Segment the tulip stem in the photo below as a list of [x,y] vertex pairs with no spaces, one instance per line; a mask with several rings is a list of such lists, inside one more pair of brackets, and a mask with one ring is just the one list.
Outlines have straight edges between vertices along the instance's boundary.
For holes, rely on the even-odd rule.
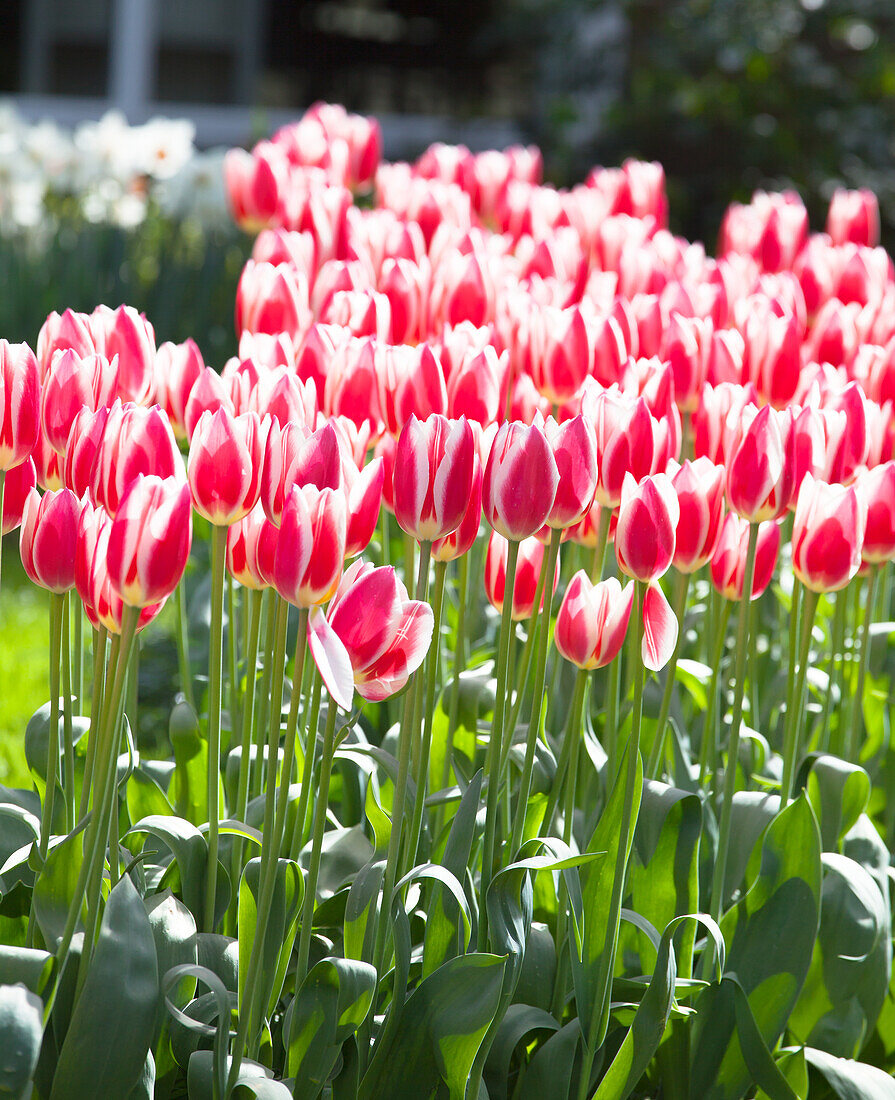
[[727,628],[734,602],[723,598],[717,603],[714,636],[714,649],[711,655],[711,677],[707,694],[707,704],[704,719],[699,762],[700,769],[699,782],[701,788],[705,787],[709,776],[714,775],[716,759],[716,720],[719,707],[718,692],[718,685],[725,646],[727,639]]
[[100,735],[100,723],[105,685],[105,662],[108,634],[106,626],[93,631],[93,643],[94,651],[90,722],[88,744],[79,807],[79,817],[84,817],[88,810],[90,789],[94,771],[98,739]]
[[303,722],[305,728],[304,749],[300,795],[297,807],[290,847],[290,858],[297,862],[304,843],[305,826],[316,760],[317,731],[322,689],[322,679],[314,666],[310,704],[307,720]]
[[743,595],[739,605],[733,710],[728,742],[727,764],[725,769],[723,797],[719,828],[718,847],[714,866],[711,893],[711,915],[716,921],[720,919],[724,898],[724,888],[728,858],[733,796],[735,791],[744,693],[744,683],[749,645],[750,624],[757,544],[759,525],[750,522],[748,543],[744,573]]
[[70,613],[70,591],[62,596],[63,602],[61,610],[62,630],[61,653],[63,733],[64,769],[63,784],[66,812],[66,830],[71,833],[75,825],[75,776],[72,707]]
[[407,852],[410,866],[415,865],[420,839],[428,775],[440,649],[441,627],[447,562],[436,561],[434,575],[434,592],[432,604],[434,620],[433,641],[426,659],[426,701],[423,716],[424,725],[418,771],[412,821]]
[[[540,628],[538,643],[537,661],[534,672],[532,705],[527,732],[526,747],[509,849],[510,858],[514,857],[522,842],[526,813],[531,787],[534,759],[544,705],[544,694],[552,604],[552,587],[551,583],[551,598],[543,598],[543,608],[540,600],[535,603],[535,613],[540,608],[539,620]],[[546,570],[542,567],[539,588],[546,576],[552,580],[559,552],[562,533],[561,529],[553,529],[548,551],[545,556]]]
[[295,981],[295,985],[298,990],[307,974],[313,916],[326,820],[326,815],[335,744],[335,727],[338,708],[331,696],[328,701],[327,716],[322,752],[320,775],[317,787],[314,821],[312,833],[312,845],[304,897]]
[[497,679],[493,723],[488,745],[485,770],[488,778],[484,840],[480,889],[481,904],[478,942],[480,950],[484,950],[487,943],[487,920],[486,899],[493,871],[496,825],[501,786],[500,762],[503,756],[503,736],[504,718],[507,700],[507,672],[512,622],[512,606],[519,547],[519,541],[509,540],[508,547],[504,593],[497,660]]
[[[237,820],[245,822],[247,816],[251,751],[253,746],[257,661],[263,591],[249,592],[248,623],[248,637],[246,649],[246,688],[243,701],[241,748],[235,814]],[[240,837],[233,837],[231,869],[231,882],[234,886],[233,899],[234,916],[238,900],[238,889],[244,845]]]
[[229,708],[231,719],[231,745],[242,742],[241,730],[242,710],[240,703],[240,685],[238,673],[238,635],[233,576],[228,571],[226,575],[227,595],[227,629],[229,669]]
[[50,593],[50,711],[47,742],[47,758],[46,781],[39,847],[40,864],[43,865],[47,855],[49,841],[52,830],[55,804],[55,798],[59,768],[59,724],[60,668],[62,641],[62,617],[65,605],[64,594]]
[[[827,689],[824,693],[824,699],[818,746],[821,752],[829,752],[831,734],[830,725],[831,703],[834,692],[841,698],[841,692],[845,671],[845,657],[844,653],[847,611],[846,595],[849,589],[843,589],[835,594],[835,604],[831,636],[831,643],[829,657]],[[853,589],[859,595],[861,586],[859,582]],[[856,608],[856,621],[860,608]]]
[[781,786],[781,808],[786,806],[791,799],[797,761],[798,761],[806,696],[806,683],[809,653],[816,609],[820,595],[806,588],[804,595],[801,626],[802,632],[799,666],[796,678],[793,711],[787,724],[784,747],[783,770]]
[[[565,807],[569,804],[567,790],[570,781],[569,770],[573,755],[577,764],[579,743],[583,736],[582,721],[586,696],[585,688],[588,681],[588,670],[580,669],[578,675],[564,733],[556,772],[546,808],[539,835],[544,836],[550,835],[553,820],[561,798]],[[574,793],[571,798],[574,804]]]
[[870,651],[871,627],[874,614],[874,604],[881,565],[871,563],[868,576],[866,600],[864,602],[864,617],[861,633],[857,683],[856,689],[852,695],[848,727],[848,745],[846,759],[857,764],[860,751],[860,736],[863,724],[863,698]]
[[214,932],[219,840],[220,800],[220,757],[223,657],[222,649],[223,633],[223,612],[227,534],[227,526],[213,525],[211,537],[211,563],[212,567],[209,660],[207,797],[209,818],[208,849],[205,901],[204,931]]
[[526,638],[515,677],[517,687],[515,699],[513,699],[507,727],[510,730],[515,730],[529,675],[534,644],[542,618],[540,612],[548,570],[548,562],[549,554],[545,554],[542,559],[532,611],[528,620]]
[[83,712],[84,674],[83,606],[80,599],[72,598],[72,604],[74,619],[73,692],[74,698],[74,713],[80,716]]
[[275,660],[277,620],[276,609],[278,605],[276,592],[272,589],[267,589],[264,594],[262,613],[262,625],[266,616],[264,660],[258,695],[260,706],[256,724],[257,734],[257,749],[255,762],[250,771],[250,800],[260,796],[263,786],[263,777],[265,769],[265,749],[268,737],[268,729],[270,717],[273,669]]
[[194,710],[196,709],[193,688],[190,659],[188,625],[185,595],[185,580],[182,579],[175,589],[175,599],[177,619],[176,641],[180,683],[182,691],[186,700]]
[[590,580],[594,583],[599,582],[602,578],[605,556],[612,513],[612,509],[601,505],[597,534],[597,540],[591,570]]
[[679,576],[675,612],[675,616],[679,625],[677,639],[672,656],[668,665],[659,716],[656,725],[653,742],[645,775],[649,778],[656,778],[663,758],[666,739],[666,729],[672,695],[675,683],[677,666],[684,638],[683,622],[691,576],[685,573]]
[[[448,725],[444,760],[442,769],[441,788],[445,789],[449,785],[452,762],[454,739],[459,715],[460,691],[460,676],[466,665],[466,643],[465,630],[470,572],[469,565],[469,553],[461,555],[458,565],[459,574],[457,582],[458,597],[457,628],[454,650],[453,679],[448,717]],[[444,810],[442,805],[438,810],[436,834],[443,822]]]
[[799,646],[799,630],[801,618],[801,598],[803,590],[803,584],[793,574],[793,581],[789,625],[788,650],[788,663],[786,693],[785,720],[783,725],[784,737],[784,744],[787,737],[792,712],[795,706],[794,695]]
[[[624,886],[634,831],[639,811],[642,776],[640,766],[640,744],[644,666],[642,660],[637,660],[634,674],[632,726],[630,739],[626,747],[626,761],[624,795],[606,936],[600,958],[594,998],[583,1045],[581,1071],[578,1087],[578,1100],[586,1100],[590,1090],[590,1080],[595,1054],[604,1041],[609,1025],[612,978],[617,947]],[[639,656],[643,634],[643,602],[646,589],[645,582],[637,581],[632,612],[636,622],[637,651]]]
[[616,657],[611,663],[608,672],[605,711],[603,747],[607,755],[606,770],[606,791],[608,792],[614,780],[618,751],[618,724],[622,663],[624,651],[624,645]]

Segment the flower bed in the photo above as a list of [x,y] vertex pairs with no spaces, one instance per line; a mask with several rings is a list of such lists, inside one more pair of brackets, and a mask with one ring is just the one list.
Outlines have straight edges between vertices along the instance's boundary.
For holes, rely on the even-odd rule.
[[[152,324],[131,306],[49,314],[35,346],[0,344],[0,460],[4,530],[19,526],[26,574],[50,593],[49,701],[30,720],[23,744],[35,791],[2,789],[0,1052],[11,1093],[38,1096],[479,1097],[890,1097],[895,1057],[891,908],[891,562],[895,554],[895,280],[870,193],[837,193],[824,234],[812,234],[797,196],[761,194],[726,214],[717,258],[668,232],[662,168],[630,161],[564,193],[542,185],[536,149],[481,153],[435,145],[413,166],[382,164],[376,123],[321,104],[250,152],[229,153],[224,174],[235,219],[258,234],[235,293],[239,352],[217,373],[194,342],[157,344]],[[148,759],[136,741],[139,650],[169,598],[178,646],[167,759]]]

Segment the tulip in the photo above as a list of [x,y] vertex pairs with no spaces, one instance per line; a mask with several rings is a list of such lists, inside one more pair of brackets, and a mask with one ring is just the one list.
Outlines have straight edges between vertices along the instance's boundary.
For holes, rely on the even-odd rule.
[[205,366],[201,352],[193,340],[189,337],[183,344],[164,342],[158,349],[155,362],[156,386],[156,398],[168,416],[177,439],[188,439],[186,410],[193,388],[203,374]]
[[598,478],[595,495],[600,504],[611,509],[619,507],[624,479],[629,472],[636,481],[665,467],[669,458],[668,439],[659,422],[651,413],[644,397],[631,398],[614,387],[609,390],[588,390],[582,402],[582,414],[594,424],[597,455]]
[[879,212],[877,199],[874,193],[868,189],[852,190],[837,188],[833,193],[828,213],[826,230],[834,244],[850,242],[860,245],[875,246],[879,240]]
[[545,431],[557,465],[559,480],[554,502],[546,521],[548,527],[555,529],[566,529],[578,523],[589,511],[594,499],[597,477],[597,460],[596,447],[592,431],[583,416],[579,415],[559,425],[551,417],[546,421]]
[[322,405],[327,414],[333,416],[342,415],[351,420],[359,428],[367,424],[371,432],[377,433],[381,428],[381,417],[378,398],[378,378],[376,348],[376,341],[371,338],[352,337],[341,340],[331,360],[323,392]]
[[308,282],[306,277],[287,264],[258,263],[250,259],[246,263],[238,284],[236,298],[236,328],[239,335],[244,332],[277,334],[286,333],[297,343],[311,325],[313,318],[310,307]]
[[616,552],[620,568],[626,574],[637,580],[649,582],[660,578],[672,564],[675,548],[675,534],[680,515],[680,506],[671,481],[665,474],[658,474],[646,477],[638,483],[629,473],[623,484],[615,541]]
[[[727,513],[722,524],[719,539],[710,563],[710,573],[712,582],[717,591],[728,600],[742,600],[744,593],[746,555],[749,533],[749,523],[733,513]],[[759,524],[751,599],[757,599],[769,585],[776,565],[780,542],[780,528],[776,522],[766,521]]]
[[[76,587],[83,604],[86,615],[96,629],[102,628],[115,635],[122,634],[125,604],[112,584],[108,566],[108,550],[112,520],[99,508],[91,516],[91,507],[86,505],[79,526],[76,577]],[[164,600],[140,608],[136,628],[137,633],[157,617],[164,605]]]
[[252,358],[261,365],[271,370],[280,367],[287,367],[294,371],[296,364],[296,349],[290,336],[285,333],[274,334],[243,332],[239,338],[238,355],[239,359]]
[[386,466],[381,458],[374,458],[359,470],[351,457],[343,453],[341,476],[341,486],[346,498],[348,514],[345,553],[346,558],[351,558],[363,552],[369,544],[378,521],[382,500]]
[[55,312],[49,314],[38,335],[37,354],[41,379],[48,373],[53,358],[58,351],[70,350],[82,357],[93,354],[101,350],[97,345],[91,316],[66,309],[62,315]]
[[431,643],[434,621],[432,610],[426,603],[409,599],[405,588],[391,566],[376,568],[358,559],[345,573],[326,615],[316,607],[309,616],[308,637],[311,650],[328,690],[343,709],[350,709],[353,687],[368,701],[380,701],[400,690],[423,661]]
[[0,536],[4,536],[21,526],[26,501],[31,491],[36,488],[36,469],[33,461],[29,456],[21,463],[4,472],[2,496],[2,515],[0,515]]
[[75,564],[78,524],[82,505],[73,492],[67,489],[46,492],[42,497],[32,488],[25,501],[20,537],[20,551],[22,563],[26,573],[33,582],[55,594],[63,594],[75,586]]
[[317,389],[318,399],[322,399],[331,364],[337,348],[345,339],[343,332],[337,326],[314,323],[307,332],[295,356],[295,367],[298,378],[303,381],[313,381]]
[[123,404],[117,398],[109,411],[94,465],[91,488],[95,503],[102,505],[113,518],[122,497],[133,480],[140,474],[152,474],[161,478],[176,477],[183,481],[183,461],[167,417],[158,406],[146,408],[129,403]]
[[413,343],[425,337],[425,306],[427,299],[430,274],[427,263],[421,264],[410,259],[389,257],[384,260],[378,282],[378,289],[389,301],[390,324],[388,337],[391,344]]
[[[520,541],[512,594],[511,611],[511,620],[518,622],[529,618],[534,610],[537,587],[546,550],[542,542],[533,537]],[[485,590],[489,601],[496,610],[502,611],[506,594],[508,541],[492,530],[487,547],[485,563]],[[557,587],[559,576],[559,563],[557,559],[548,598],[545,590],[541,598],[541,608],[545,607],[545,600],[551,598]]]
[[557,615],[554,638],[558,652],[579,668],[591,670],[607,665],[617,656],[624,641],[633,604],[634,586],[630,582],[623,590],[617,579],[613,577],[593,585],[584,570],[579,570],[570,580]]
[[291,489],[284,506],[274,558],[273,583],[282,598],[301,608],[307,608],[328,601],[335,591],[341,578],[346,542],[347,512],[345,498],[341,492],[328,488],[320,490],[311,484]]
[[298,424],[290,423],[281,428],[277,423],[272,425],[266,439],[260,497],[266,514],[273,524],[279,525],[285,502],[293,486],[314,485],[319,489],[340,487],[342,455],[338,434],[332,422],[328,421],[320,428],[312,432]]
[[544,432],[538,425],[526,426],[518,421],[501,425],[492,444],[485,469],[483,483],[483,510],[488,523],[507,539],[518,541],[534,534],[543,526],[553,506],[559,483],[559,473],[554,455]]
[[260,379],[251,398],[251,406],[262,418],[267,414],[282,427],[291,422],[313,427],[317,420],[318,408],[318,396],[316,386],[311,382],[301,382],[292,370],[286,367],[278,367],[261,374]]
[[660,356],[671,364],[674,381],[674,398],[679,408],[690,413],[696,409],[708,373],[710,357],[713,345],[713,327],[710,321],[685,317],[674,311],[664,332]]
[[71,351],[56,352],[44,383],[41,399],[41,419],[43,431],[48,442],[58,453],[64,454],[73,422],[84,407],[92,412],[111,404],[116,391],[118,370],[117,359],[110,362],[102,355],[94,354],[81,358]]
[[715,464],[726,464],[732,438],[745,407],[751,405],[757,408],[758,402],[757,394],[751,383],[745,386],[729,382],[721,382],[715,385],[706,385],[703,390],[699,405],[693,416],[694,452],[696,456],[706,456]]
[[273,585],[273,565],[279,529],[266,517],[260,501],[249,514],[229,527],[227,538],[227,567],[230,573],[243,587],[258,591]]
[[474,462],[473,478],[464,514],[458,527],[451,533],[433,541],[432,546],[432,558],[438,562],[445,562],[455,560],[461,557],[471,549],[477,539],[482,519],[482,499],[483,467],[477,456]]
[[786,509],[792,497],[794,476],[790,413],[779,413],[768,405],[754,412],[747,405],[740,414],[740,420],[731,438],[727,459],[727,495],[730,506],[737,514],[750,522],[759,522],[780,517]]
[[723,466],[713,464],[708,458],[703,457],[691,462],[687,460],[672,478],[672,483],[678,499],[680,514],[676,529],[673,564],[681,573],[692,574],[699,570],[711,559],[719,538],[724,508],[724,491],[725,471]]
[[556,406],[569,401],[577,394],[589,372],[591,361],[591,352],[588,329],[581,310],[574,306],[568,309],[553,309],[549,307],[535,312],[532,319],[534,328],[531,338],[531,355],[530,372],[535,385],[539,392]]
[[283,150],[269,142],[259,142],[251,153],[241,149],[230,149],[224,159],[224,181],[228,202],[235,221],[241,227],[251,232],[277,221],[280,217],[288,184],[288,163]]
[[444,414],[447,408],[447,397],[443,370],[435,354],[427,344],[415,346],[386,346],[379,349],[376,357],[379,405],[387,430],[397,437],[411,415],[423,421],[431,414]]
[[846,586],[860,568],[866,518],[866,505],[853,486],[847,488],[826,483],[806,474],[800,487],[794,515],[792,539],[793,569],[799,580],[813,592],[834,592]]
[[102,407],[95,411],[85,406],[77,415],[72,424],[64,454],[62,477],[65,486],[73,490],[77,496],[83,497],[90,493],[98,453],[102,443],[109,414],[109,409]]
[[10,344],[5,340],[0,340],[0,472],[9,470],[21,464],[35,448],[40,434],[40,378],[37,360],[26,344]]
[[447,392],[449,414],[453,419],[464,415],[470,420],[486,425],[496,420],[500,407],[500,393],[508,368],[508,351],[500,353],[489,343],[482,350],[465,355],[452,369],[448,379]]
[[895,461],[889,461],[866,471],[859,477],[856,487],[863,500],[866,511],[866,521],[862,551],[862,560],[868,563],[877,564],[895,558]]
[[134,479],[124,494],[110,528],[107,565],[113,589],[128,606],[140,608],[161,603],[174,591],[181,579],[189,556],[192,532],[189,486],[179,479],[140,474]]
[[37,443],[30,454],[35,466],[38,487],[43,489],[55,491],[63,487],[62,472],[60,466],[60,455],[50,445],[42,431],[39,431]]
[[149,403],[154,383],[153,374],[156,351],[154,330],[152,325],[132,307],[123,305],[114,310],[102,305],[95,309],[90,319],[97,351],[102,353],[110,362],[118,356],[117,394],[122,400],[142,404]]
[[206,411],[199,420],[191,440],[187,472],[194,509],[216,526],[227,526],[248,514],[258,501],[261,488],[262,461],[268,425],[251,412],[234,417],[224,407],[213,413]]
[[421,423],[412,413],[400,435],[396,450],[394,472],[394,509],[399,526],[419,541],[432,541],[445,536],[456,530],[464,516],[471,491],[475,458],[475,444],[472,430],[466,420],[450,421],[444,416],[433,414]]
[[375,290],[358,290],[336,291],[321,311],[319,317],[321,323],[334,325],[356,337],[371,337],[380,342],[387,342],[391,328],[391,308],[389,298]]

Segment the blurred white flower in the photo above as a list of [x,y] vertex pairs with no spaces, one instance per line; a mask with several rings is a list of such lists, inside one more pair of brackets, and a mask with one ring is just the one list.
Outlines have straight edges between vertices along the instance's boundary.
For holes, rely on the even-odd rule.
[[231,220],[225,194],[223,172],[225,149],[215,149],[205,152],[196,152],[172,178],[160,182],[153,192],[162,213],[173,218],[195,217],[201,224],[209,227],[229,224]]
[[135,166],[144,174],[160,180],[170,178],[178,173],[190,160],[194,153],[195,125],[189,120],[175,120],[163,118],[156,118],[139,127],[134,127],[131,132],[134,144]]

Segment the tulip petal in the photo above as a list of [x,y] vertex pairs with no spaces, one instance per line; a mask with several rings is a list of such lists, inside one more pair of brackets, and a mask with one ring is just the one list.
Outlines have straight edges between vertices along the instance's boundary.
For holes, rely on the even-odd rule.
[[347,712],[352,706],[354,685],[352,668],[348,652],[341,640],[335,632],[320,607],[313,607],[308,618],[307,635],[312,656],[330,695],[337,705]]
[[644,666],[653,671],[660,671],[672,657],[677,641],[679,626],[673,611],[659,585],[650,584],[646,591],[643,603],[643,622],[644,630],[641,649]]

